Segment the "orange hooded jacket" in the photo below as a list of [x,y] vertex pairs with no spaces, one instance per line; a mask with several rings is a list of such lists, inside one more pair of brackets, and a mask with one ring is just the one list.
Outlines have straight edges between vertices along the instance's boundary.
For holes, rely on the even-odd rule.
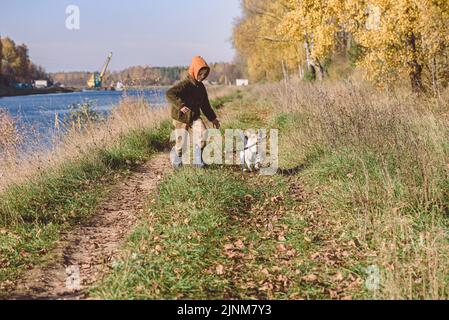
[[204,68],[207,69],[206,79],[210,72],[210,68],[204,59],[200,56],[195,56],[192,60],[191,64],[188,71],[189,76],[193,78],[193,79],[197,81],[198,79],[198,75],[200,70]]

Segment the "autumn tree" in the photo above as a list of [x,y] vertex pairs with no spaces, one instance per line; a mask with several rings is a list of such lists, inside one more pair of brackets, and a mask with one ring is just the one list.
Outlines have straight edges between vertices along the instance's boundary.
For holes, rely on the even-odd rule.
[[2,46],[1,35],[0,38],[0,85],[2,81],[2,67],[3,57],[2,50]]
[[243,15],[236,25],[234,31],[234,44],[238,52],[245,60],[249,73],[254,80],[271,79],[265,75],[272,75],[276,78],[292,66],[306,63],[307,68],[317,79],[321,79],[326,75],[325,61],[329,61],[338,50],[347,50],[347,56],[363,69],[367,78],[381,85],[388,85],[407,78],[413,90],[418,92],[430,87],[437,93],[441,87],[449,85],[449,2],[445,0],[281,0],[242,0]]
[[253,80],[274,80],[288,77],[289,70],[298,70],[299,62],[301,59],[301,52],[297,46],[276,33],[276,29],[282,21],[288,9],[279,1],[257,0],[245,0],[242,2],[243,16],[236,24],[233,36],[234,44],[240,54],[246,61],[247,69],[248,73]]
[[387,84],[408,76],[413,91],[421,91],[430,85],[437,87],[440,79],[442,69],[447,69],[447,55],[449,40],[449,2],[442,0],[386,0],[354,1],[348,0],[352,7],[354,13],[353,17],[352,30],[355,40],[363,47],[363,54],[359,62],[368,78],[380,84]]
[[2,69],[2,74],[6,82],[10,82],[14,81],[14,64],[17,58],[17,55],[15,43],[9,38],[3,38],[1,39],[2,45],[2,54],[3,58]]
[[278,36],[291,43],[303,48],[307,66],[310,72],[320,80],[325,76],[324,60],[330,56],[335,49],[338,33],[343,30],[339,17],[345,0],[305,0],[301,1],[293,0],[278,0],[287,11],[281,22],[276,29]]
[[16,60],[14,64],[14,68],[15,76],[19,81],[24,82],[31,81],[32,79],[30,78],[31,72],[31,62],[29,58],[27,45],[23,44],[22,45],[18,45],[16,48],[17,56]]
[[44,69],[40,66],[35,65],[31,60],[30,61],[28,47],[24,44],[18,45],[11,39],[7,37],[0,39],[0,56],[2,57],[0,65],[0,74],[4,81],[8,84],[16,82],[30,82],[36,79],[45,79],[50,80]]

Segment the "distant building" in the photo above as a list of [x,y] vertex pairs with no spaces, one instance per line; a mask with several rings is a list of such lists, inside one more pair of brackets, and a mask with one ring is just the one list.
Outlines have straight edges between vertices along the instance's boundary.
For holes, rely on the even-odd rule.
[[239,86],[248,86],[249,84],[249,80],[247,79],[237,79],[236,81],[236,85]]
[[46,80],[35,80],[34,83],[34,87],[40,89],[49,87],[48,86],[48,81]]

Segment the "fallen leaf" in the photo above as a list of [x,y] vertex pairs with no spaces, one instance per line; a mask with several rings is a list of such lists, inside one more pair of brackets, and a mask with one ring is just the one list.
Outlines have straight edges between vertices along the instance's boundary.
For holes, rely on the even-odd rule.
[[224,248],[226,251],[233,250],[234,249],[234,245],[232,244],[226,244],[224,247]]
[[246,201],[250,201],[254,200],[254,197],[253,196],[248,194],[249,195],[245,195],[245,199]]
[[334,280],[340,282],[344,280],[344,275],[343,277],[342,273],[338,272],[334,277]]
[[320,253],[315,253],[311,255],[311,259],[313,260],[317,259],[320,255]]
[[234,243],[235,247],[239,249],[243,249],[245,246],[243,242],[241,241],[243,240],[239,240]]
[[277,250],[280,252],[285,252],[287,250],[284,244],[280,244],[277,246]]
[[225,272],[224,273],[224,269],[223,265],[220,264],[216,266],[216,274],[219,275],[223,275]]
[[284,199],[283,195],[278,195],[280,196],[276,196],[271,198],[271,202],[276,203],[284,201]]
[[266,268],[262,270],[261,273],[267,276],[271,275],[270,274],[269,272]]
[[318,279],[317,275],[313,274],[309,274],[309,275],[303,277],[302,280],[306,281],[307,282],[316,282]]

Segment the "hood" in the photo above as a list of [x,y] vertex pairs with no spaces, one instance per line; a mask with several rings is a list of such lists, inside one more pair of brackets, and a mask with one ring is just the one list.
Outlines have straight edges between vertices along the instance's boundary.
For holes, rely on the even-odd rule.
[[188,71],[188,74],[195,80],[197,80],[199,71],[203,68],[207,68],[208,70],[207,76],[208,74],[209,76],[210,68],[204,59],[200,56],[195,56],[193,59]]

